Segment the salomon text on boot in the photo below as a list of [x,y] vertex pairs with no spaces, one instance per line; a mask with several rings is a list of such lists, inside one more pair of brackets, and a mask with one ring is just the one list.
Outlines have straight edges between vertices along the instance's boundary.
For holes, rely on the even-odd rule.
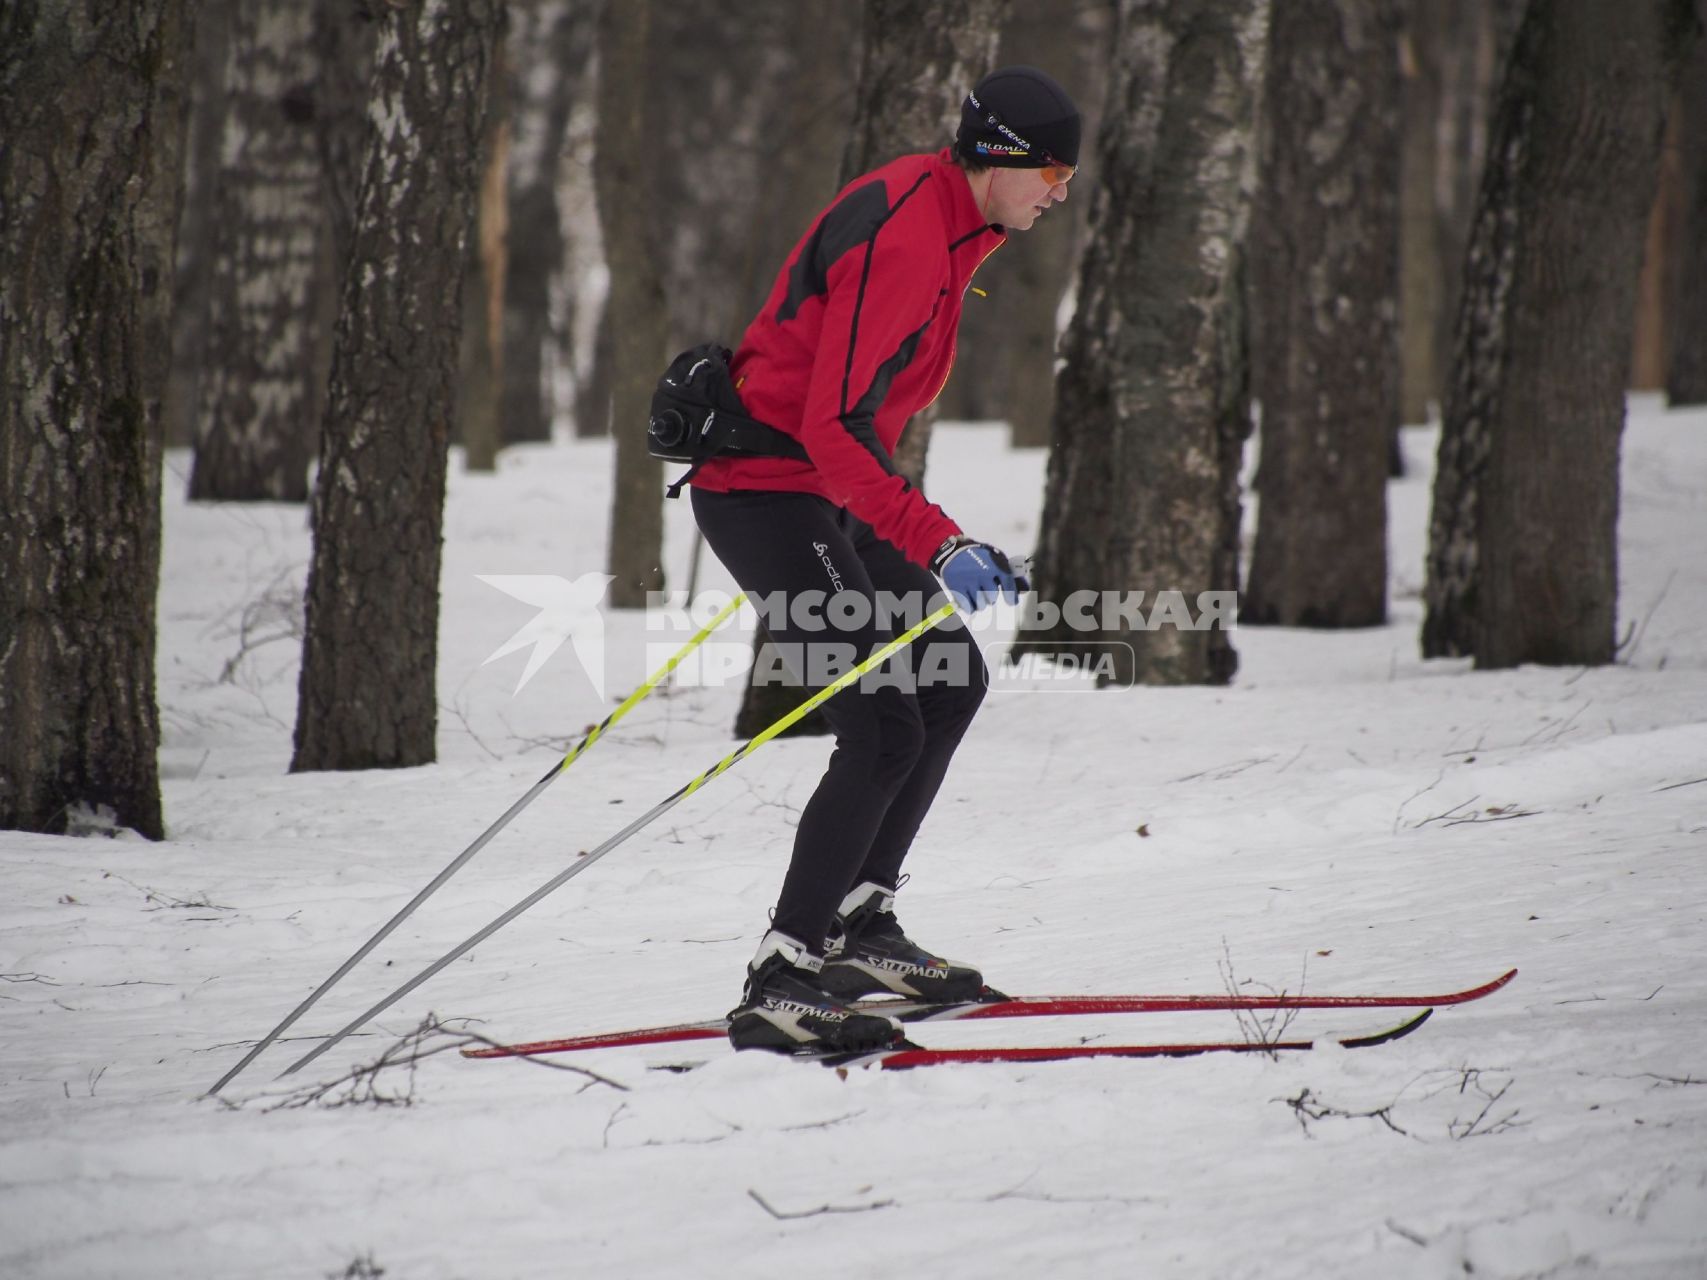
[[844,897],[835,922],[842,935],[832,940],[822,973],[823,988],[844,1001],[874,994],[892,994],[918,1000],[948,1002],[973,1001],[988,997],[980,971],[933,954],[907,938],[893,912],[894,891],[872,882],[863,882]]
[[736,1049],[759,1048],[782,1052],[852,1052],[887,1048],[902,1042],[901,1025],[890,1018],[852,1010],[824,989],[820,981],[823,962],[797,940],[773,930],[766,934],[749,968],[742,1003],[729,1013],[729,1039]]

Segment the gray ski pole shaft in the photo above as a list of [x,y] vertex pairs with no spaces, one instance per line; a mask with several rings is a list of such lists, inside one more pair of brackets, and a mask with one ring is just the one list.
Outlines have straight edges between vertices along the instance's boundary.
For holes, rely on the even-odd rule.
[[883,664],[888,658],[954,613],[953,603],[943,605],[918,624],[874,652],[866,660],[805,701],[631,823],[544,884],[285,1069],[279,1079],[295,1073],[373,1019],[634,835],[688,796],[728,770],[832,696]]
[[525,794],[454,859],[295,1008],[208,1090],[208,1097],[216,1094],[280,1037],[292,1025],[515,818],[535,800],[542,791],[592,746],[608,728],[617,722],[673,672],[690,653],[739,609],[745,599],[744,594],[732,600],[663,665],[592,730]]

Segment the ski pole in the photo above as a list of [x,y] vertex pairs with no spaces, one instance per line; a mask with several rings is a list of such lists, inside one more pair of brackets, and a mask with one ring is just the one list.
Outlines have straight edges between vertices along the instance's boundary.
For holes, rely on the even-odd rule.
[[728,770],[831,697],[885,662],[888,658],[954,613],[954,605],[947,602],[920,622],[873,653],[870,657],[806,700],[730,754],[692,780],[510,908],[283,1071],[279,1078],[295,1073],[509,923],[704,785]]
[[586,751],[609,729],[670,675],[683,660],[742,606],[746,597],[738,594],[679,650],[596,726],[527,792],[452,861],[257,1044],[208,1091],[208,1097],[216,1094],[268,1047],[462,867]]

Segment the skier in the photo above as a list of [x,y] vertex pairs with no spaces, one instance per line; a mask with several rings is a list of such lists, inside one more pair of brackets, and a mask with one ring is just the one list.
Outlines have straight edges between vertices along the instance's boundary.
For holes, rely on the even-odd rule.
[[[1060,84],[1036,69],[1010,66],[983,77],[965,100],[955,143],[937,153],[903,156],[855,180],[820,214],[787,261],[729,364],[746,413],[792,437],[792,457],[713,457],[690,472],[693,512],[709,545],[752,600],[820,592],[857,608],[835,610],[841,625],[828,639],[807,610],[767,611],[766,628],[801,680],[818,686],[826,644],[865,656],[940,603],[942,587],[972,612],[1024,588],[1002,551],[974,539],[895,471],[890,455],[910,417],[933,401],[949,375],[964,292],[984,257],[1066,197],[1080,143],[1081,117]],[[977,998],[984,985],[977,969],[944,959],[908,939],[892,909],[904,858],[987,688],[988,674],[971,635],[957,616],[929,632],[911,648],[916,687],[878,679],[849,689],[823,704],[837,744],[823,777],[801,814],[791,860],[771,923],[748,970],[742,1001],[730,1014],[730,1039],[737,1048],[862,1049],[895,1042],[899,1023],[848,1008],[846,1002],[874,992],[945,1001]],[[908,603],[903,620],[885,614],[881,593]]]

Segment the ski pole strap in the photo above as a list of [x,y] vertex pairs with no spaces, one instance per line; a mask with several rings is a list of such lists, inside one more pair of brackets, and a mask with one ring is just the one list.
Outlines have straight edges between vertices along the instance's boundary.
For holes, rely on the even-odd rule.
[[454,859],[319,986],[253,1047],[208,1090],[208,1096],[215,1095],[268,1047],[484,847],[596,741],[670,675],[703,641],[739,610],[747,597],[738,594],[646,681],[589,732],[525,794]]
[[704,785],[728,770],[834,695],[848,687],[956,612],[952,602],[945,604],[781,718],[738,749],[695,778],[555,876],[281,1072],[280,1078],[297,1072],[461,957]]

